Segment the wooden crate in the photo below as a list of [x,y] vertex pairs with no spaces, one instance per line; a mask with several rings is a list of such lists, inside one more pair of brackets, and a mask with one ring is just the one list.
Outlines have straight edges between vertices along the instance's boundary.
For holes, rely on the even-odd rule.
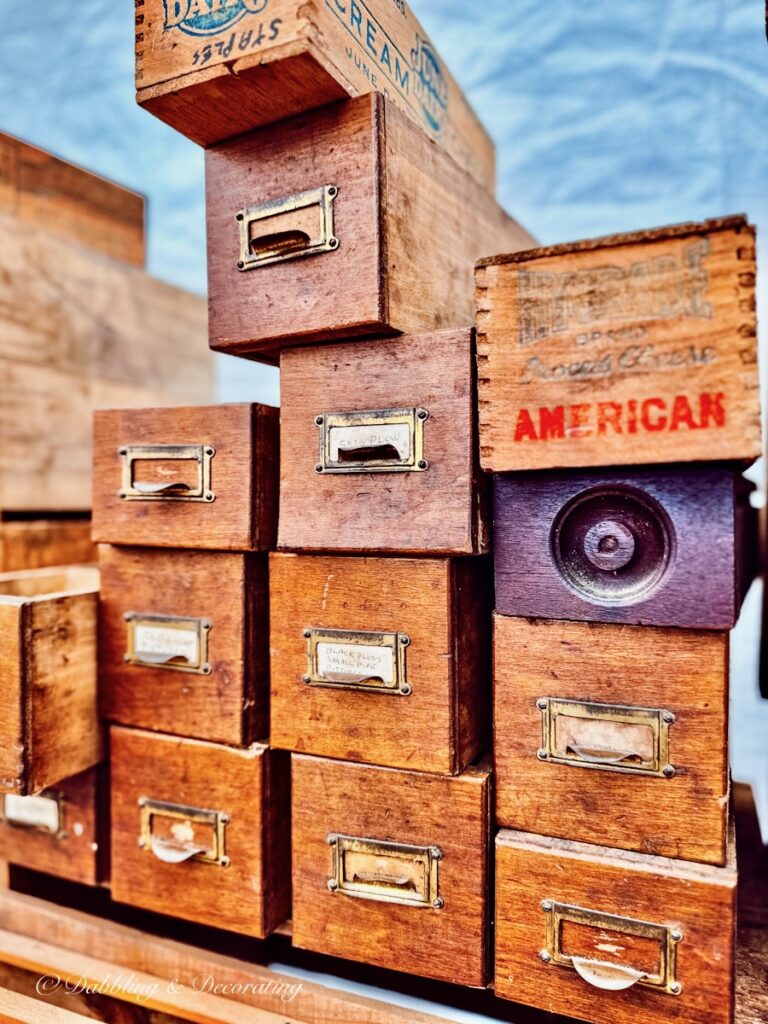
[[742,216],[606,237],[482,260],[476,272],[481,446],[482,466],[495,472],[605,465],[754,459],[760,454],[761,436],[755,307],[755,231]]
[[476,767],[459,776],[447,778],[293,754],[292,759],[293,904],[293,943],[302,948],[463,985],[482,986],[487,981],[489,905],[490,773]]
[[238,551],[265,550],[275,545],[279,478],[279,409],[254,403],[167,409],[130,409],[97,411],[94,416],[94,463],[93,536],[96,541],[118,544]]
[[496,615],[494,621],[494,748],[496,823],[530,832],[668,857],[720,865],[725,864],[728,815],[728,761],[727,746],[729,643],[727,633],[512,618]]
[[0,512],[0,573],[72,564],[83,564],[96,560],[96,549],[91,537],[91,523],[89,517],[65,517],[40,519],[35,516],[21,518]]
[[102,582],[99,616],[100,711],[107,719],[125,725],[243,747],[268,735],[269,650],[267,556],[99,545]]
[[470,327],[474,320],[472,263],[491,246],[517,249],[531,244],[531,237],[501,209],[492,197],[383,96],[374,94],[330,106],[213,147],[206,155],[210,342],[216,350],[271,362],[290,344],[373,334],[410,333]]
[[263,939],[288,917],[290,904],[289,799],[289,756],[257,744],[243,750],[193,740],[113,727],[110,731],[111,759],[111,889],[115,901]]
[[436,773],[456,774],[486,751],[490,698],[489,633],[491,590],[486,559],[414,559],[275,554],[270,556],[271,742],[281,748],[336,758]]
[[733,1018],[736,888],[735,848],[731,842],[728,866],[715,868],[509,831],[501,831],[496,840],[496,994],[545,1010],[600,1024],[729,1024]]
[[32,795],[98,763],[102,755],[101,735],[96,708],[96,642],[99,571],[85,566],[0,574],[0,676],[4,682],[0,712],[0,785],[4,791],[24,795]]
[[342,0],[309,4],[294,0],[236,0],[212,11],[207,3],[185,1],[136,0],[136,81],[138,102],[171,126],[204,146],[339,100],[377,90],[388,95],[401,112],[444,149],[490,192],[495,188],[495,147],[408,5],[390,0],[371,0],[366,4]]
[[112,258],[143,267],[145,258],[145,197],[60,159],[47,152],[4,133],[0,133],[0,213],[10,213],[23,222],[34,225],[52,234],[69,239]]
[[287,550],[379,552],[468,555],[489,550],[489,496],[486,476],[478,471],[474,342],[470,330],[375,341],[303,347],[285,352],[281,360],[281,436],[282,466],[279,547]]

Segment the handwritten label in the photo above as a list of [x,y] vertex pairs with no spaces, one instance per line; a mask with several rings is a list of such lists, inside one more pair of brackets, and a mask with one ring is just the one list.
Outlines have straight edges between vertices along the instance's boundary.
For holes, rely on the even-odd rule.
[[3,817],[10,824],[30,828],[37,828],[56,835],[60,831],[59,804],[56,799],[42,796],[28,796],[24,797],[10,794],[4,796],[3,807]]
[[[330,461],[336,463],[341,461],[341,453],[346,453],[351,457],[346,461],[354,461],[351,454],[362,449],[377,449],[387,447],[396,449],[399,460],[406,460],[409,456],[411,448],[411,430],[408,423],[388,424],[380,424],[331,427],[329,431]],[[377,454],[373,453],[369,458],[375,458]]]
[[177,659],[182,659],[191,666],[199,665],[200,658],[199,634],[197,630],[175,628],[141,624],[132,624],[134,629],[134,649],[137,660],[160,664]]
[[371,645],[318,642],[316,651],[318,675],[331,681],[342,681],[346,678],[357,681],[362,681],[369,678],[379,680],[386,684],[395,684],[395,669],[394,650],[390,647],[382,647]]

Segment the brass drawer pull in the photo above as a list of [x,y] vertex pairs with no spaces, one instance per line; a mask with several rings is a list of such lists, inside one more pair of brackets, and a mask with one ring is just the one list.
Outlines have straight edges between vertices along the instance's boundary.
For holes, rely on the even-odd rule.
[[332,834],[327,837],[331,850],[331,875],[327,883],[329,891],[359,898],[441,910],[445,904],[439,892],[439,865],[444,855],[439,847],[421,847],[371,839]]
[[542,696],[536,703],[542,715],[542,744],[536,755],[543,762],[670,779],[677,773],[670,761],[670,727],[675,721],[675,715],[669,710],[594,703]]
[[[120,499],[128,501],[161,501],[212,502],[216,499],[212,487],[212,460],[215,455],[215,448],[209,445],[135,445],[119,447],[118,453],[122,461]],[[164,465],[160,471],[167,476],[171,473],[183,474],[185,469],[190,471],[190,480],[178,478],[153,481],[137,478],[138,473],[145,471],[147,463],[160,463]]]
[[[677,947],[684,935],[678,927],[639,920],[545,899],[541,905],[545,915],[545,945],[539,955],[543,963],[573,968],[589,985],[608,991],[620,991],[636,985],[659,989],[671,995],[680,995],[683,986],[677,978]],[[654,961],[651,969],[584,955],[584,944],[602,953],[609,952],[614,945],[618,956],[623,954],[622,936],[633,940],[632,945],[635,955],[648,957]],[[615,942],[611,942],[609,934],[616,934]]]
[[190,807],[142,797],[138,801],[140,812],[140,827],[139,846],[166,864],[179,864],[189,861],[197,861],[225,867],[231,862],[225,852],[226,841],[225,829],[230,817],[221,812]]
[[291,259],[304,257],[338,249],[339,241],[334,234],[334,202],[339,190],[336,186],[328,185],[273,200],[239,211],[235,216],[239,227],[240,244],[237,269],[243,272]]
[[413,690],[406,677],[406,649],[411,641],[405,634],[349,631],[306,628],[303,634],[307,641],[307,665],[303,680],[307,685],[392,695],[409,696]]
[[124,616],[127,626],[127,643],[125,659],[128,664],[206,675],[212,674],[212,667],[208,661],[208,637],[213,625],[208,619],[182,618],[129,611]]
[[428,410],[421,408],[394,408],[390,409],[355,412],[324,413],[315,417],[315,423],[320,430],[320,456],[314,470],[320,474],[423,472],[429,468],[424,453],[424,425],[430,416]]

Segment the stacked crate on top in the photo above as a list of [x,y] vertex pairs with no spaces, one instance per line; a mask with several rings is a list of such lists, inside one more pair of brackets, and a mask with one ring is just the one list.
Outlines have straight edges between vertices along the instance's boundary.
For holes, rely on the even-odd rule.
[[732,217],[482,260],[477,270],[481,462],[494,476],[496,614],[494,618],[494,713],[496,788],[496,994],[601,1024],[666,1020],[726,1024],[732,1019],[736,872],[729,809],[727,730],[729,637],[750,579],[748,552],[752,522],[742,470],[760,453],[760,414],[756,351],[754,231],[742,217]]
[[[155,280],[144,272],[144,197],[13,138],[0,134],[0,443],[0,679],[3,691],[0,733],[2,800],[0,859],[94,885],[107,875],[105,795],[102,736],[97,713],[96,633],[99,579],[90,532],[91,410],[100,403],[144,404],[206,399],[212,384],[210,357],[193,342],[203,337],[204,321],[201,301]],[[176,374],[182,345],[186,348],[183,372]]]

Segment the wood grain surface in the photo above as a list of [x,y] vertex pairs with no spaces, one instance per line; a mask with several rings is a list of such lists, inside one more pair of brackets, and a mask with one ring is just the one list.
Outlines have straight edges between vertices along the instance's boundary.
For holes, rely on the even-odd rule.
[[[727,727],[729,642],[726,633],[511,618],[494,615],[494,738],[496,823],[526,831],[673,858],[717,864],[725,864],[728,811]],[[626,774],[538,760],[537,753],[542,744],[542,714],[536,702],[545,698],[670,711],[676,716],[669,730],[669,761],[676,771],[672,778]]]
[[212,399],[212,362],[205,343],[207,332],[203,300],[156,280],[137,268],[117,263],[13,217],[0,215],[0,386],[4,400],[0,409],[0,508],[4,511],[85,511],[91,506],[91,413],[97,407],[176,405]]
[[91,523],[89,518],[9,519],[0,515],[0,572],[7,572],[73,564],[83,564],[96,560],[96,549],[91,538]]
[[102,753],[96,703],[96,636],[99,577],[96,569],[78,567],[0,574],[0,666],[5,685],[0,728],[3,740],[0,746],[0,784],[4,790],[22,795],[33,794],[98,763]]
[[[683,467],[540,474],[507,474],[494,477],[494,518],[496,611],[508,615],[724,630],[732,628],[738,615],[742,589],[737,575],[739,539],[735,531],[735,477],[729,469],[715,466],[704,468]],[[582,572],[582,539],[565,549],[559,561],[554,552],[555,531],[564,520],[558,517],[578,499],[582,508],[601,508],[593,503],[618,494],[620,508],[605,519],[631,532],[634,552],[627,566],[619,570],[590,567]],[[665,524],[667,555],[661,558],[652,546],[650,524]],[[608,594],[626,578],[635,581],[625,597],[595,597],[592,588],[597,585]],[[628,511],[638,500],[644,511],[630,520]],[[572,561],[579,570],[575,573],[567,568]]]
[[62,160],[47,152],[4,133],[0,133],[0,212],[12,214],[20,220],[37,226],[52,234],[72,240],[109,257],[143,267],[145,258],[145,202],[144,197],[82,168]]
[[[393,339],[296,348],[285,352],[281,360],[281,499],[278,546],[283,549],[305,551],[368,551],[443,554],[475,554],[488,550],[488,480],[478,469],[473,344],[470,330]],[[430,467],[424,472],[317,474],[320,431],[314,420],[322,414],[421,407],[430,414],[424,424],[424,456]]]
[[[197,551],[169,550],[99,545],[102,584],[100,604],[100,708],[105,718],[121,724],[242,747],[268,735],[269,654],[267,556]],[[211,628],[208,634],[208,660],[212,671],[207,675],[127,662],[128,636],[127,613],[209,620]]]
[[[277,528],[279,456],[279,410],[255,403],[201,407],[98,410],[94,416],[94,460],[93,537],[98,541],[120,544],[237,551],[264,550],[274,546]],[[212,502],[123,500],[120,496],[123,461],[118,451],[121,447],[139,445],[207,445],[216,449],[211,461],[211,486],[216,498]],[[149,482],[168,480],[167,474],[176,467],[183,476],[185,463],[164,464],[161,459],[138,461],[133,475],[143,474]]]
[[[392,104],[375,94],[344,102],[254,132],[208,150],[206,160],[211,347],[218,350],[275,363],[281,349],[293,344],[375,334],[408,333],[471,327],[474,317],[472,264],[489,246],[519,249],[533,243],[530,235],[502,211],[493,198]],[[333,203],[335,249],[247,270],[239,270],[240,230],[235,218],[241,210],[331,184],[339,190]]]
[[[111,727],[111,881],[114,900],[255,937],[265,937],[289,916],[290,880],[288,789],[289,763],[287,755],[256,744],[244,751],[199,741]],[[227,867],[191,860],[177,864],[166,864],[138,845],[140,829],[139,798],[225,813],[230,817],[225,829],[225,851],[231,862]]]
[[280,0],[249,7],[237,18],[220,18],[221,32],[194,36],[194,25],[182,23],[191,12],[185,1],[176,6],[180,17],[167,18],[163,0],[136,0],[136,81],[139,103],[199,144],[206,145],[338,100],[378,90],[390,96],[393,103],[490,192],[495,189],[495,146],[409,7],[382,0],[369,0],[368,5]]
[[[596,1024],[659,1024],[729,1024],[732,1020],[736,882],[735,851],[731,849],[728,867],[712,868],[510,831],[501,831],[496,839],[496,994],[554,1013],[560,1013]],[[586,983],[571,967],[543,962],[539,955],[545,944],[545,914],[541,904],[544,899],[680,929],[684,936],[677,946],[677,978],[683,987],[679,996],[637,985],[623,991],[602,991]],[[650,959],[649,950],[616,932],[593,928],[590,935],[574,936],[572,949],[597,943],[590,957],[641,969]]]
[[755,231],[742,216],[586,241],[481,261],[476,272],[481,450],[482,466],[493,472],[602,465],[754,459],[760,454],[761,428],[755,309]]
[[[488,772],[476,768],[452,779],[293,754],[292,759],[293,793],[293,943],[299,947],[458,984],[480,986],[486,983],[489,882],[488,864],[490,779]],[[327,838],[331,833],[410,845],[439,847],[443,854],[439,864],[439,892],[445,903],[442,908],[387,903],[328,890],[332,857]]]
[[[274,554],[270,556],[271,742],[277,747],[347,760],[454,775],[483,753],[487,744],[490,691],[489,630],[490,581],[486,559],[413,559]],[[410,640],[405,652],[405,674],[412,691],[408,696],[307,685],[303,680],[308,668],[307,628],[407,634]]]
[[44,796],[58,800],[60,809],[60,834],[54,835],[34,827],[25,827],[10,823],[4,818],[0,819],[0,856],[8,862],[88,885],[97,885],[108,873],[108,830],[106,791],[106,771],[102,764],[58,783],[50,790],[43,791]]

